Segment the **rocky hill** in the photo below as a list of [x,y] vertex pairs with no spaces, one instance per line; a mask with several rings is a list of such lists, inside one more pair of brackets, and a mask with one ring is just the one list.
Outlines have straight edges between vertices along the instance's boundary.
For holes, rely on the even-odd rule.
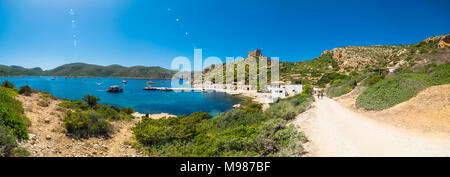
[[[339,77],[343,79],[345,77],[351,75],[369,76],[371,73],[385,71],[390,67],[398,69],[401,68],[406,68],[414,70],[418,70],[447,63],[450,61],[450,49],[448,46],[450,39],[450,34],[431,37],[416,44],[404,45],[386,45],[364,46],[346,46],[324,51],[319,57],[310,60],[295,62],[280,62],[280,79],[286,82],[296,84],[312,84],[320,87],[324,87],[332,81]],[[242,70],[244,66],[247,74],[251,67],[245,65],[252,64],[252,58],[258,60],[267,58],[267,66],[258,64],[256,67],[258,72],[267,69],[268,73],[267,79],[270,80],[271,70],[270,66],[271,62],[270,58],[264,57],[259,49],[254,51],[250,51],[248,56],[244,59],[230,62],[235,65],[234,71]],[[231,69],[227,70],[224,63],[213,65],[206,68],[203,73],[203,81],[215,81],[214,77],[227,72],[227,76],[233,75],[234,82],[244,79],[236,75]],[[257,77],[246,74],[245,79],[246,83]],[[362,77],[355,80],[359,82],[367,77]],[[258,80],[258,83],[262,82]]]
[[324,51],[320,57],[311,60],[298,62],[283,62],[280,69],[283,80],[298,82],[308,80],[313,82],[319,80],[325,73],[336,72],[348,75],[352,72],[363,73],[371,72],[375,70],[384,69],[391,67],[416,69],[428,65],[438,65],[446,63],[450,61],[450,50],[448,46],[450,38],[450,34],[446,35],[431,37],[416,44],[404,45],[396,45],[354,46],[341,47]]
[[98,77],[134,77],[139,78],[162,79],[167,79],[172,77],[176,72],[174,71],[159,67],[150,67],[140,66],[126,67],[118,65],[103,66],[81,63],[74,63],[70,64],[66,64],[50,70],[44,71],[42,69],[38,68],[29,69],[17,66],[8,66],[0,65],[0,76],[66,76],[75,76]]

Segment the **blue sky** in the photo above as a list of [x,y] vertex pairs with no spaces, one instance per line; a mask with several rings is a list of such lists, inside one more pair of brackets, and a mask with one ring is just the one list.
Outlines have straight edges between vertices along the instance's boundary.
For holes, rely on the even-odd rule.
[[342,46],[355,45],[382,45],[415,43],[431,36],[450,33],[450,14],[447,9],[450,5],[449,0],[371,1],[327,1],[235,0],[124,0],[0,0],[0,64],[50,69],[66,63],[81,62],[104,65],[117,64],[128,66],[140,65],[170,67],[171,60],[178,55],[193,58],[193,48],[203,48],[203,57],[216,56],[224,60],[228,56],[246,56],[249,50],[260,48],[265,56],[278,57],[283,61],[297,61],[311,59],[320,55],[322,51]]

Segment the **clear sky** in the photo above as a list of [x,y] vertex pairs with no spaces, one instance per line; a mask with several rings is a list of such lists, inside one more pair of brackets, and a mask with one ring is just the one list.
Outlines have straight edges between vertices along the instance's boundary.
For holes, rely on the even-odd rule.
[[372,1],[368,0],[352,1],[320,0],[322,1],[243,0],[94,0],[0,0],[0,64],[51,69],[60,65],[75,62],[81,62],[104,65],[117,64],[128,66],[140,65],[170,67],[171,60],[177,56],[193,57],[193,48],[202,48],[204,56],[216,56],[224,59],[228,56],[246,56],[249,50],[260,48],[266,57],[280,57],[280,61],[297,61],[315,58],[324,50],[350,45],[380,45],[416,43],[428,37],[450,33],[450,1],[446,0]]

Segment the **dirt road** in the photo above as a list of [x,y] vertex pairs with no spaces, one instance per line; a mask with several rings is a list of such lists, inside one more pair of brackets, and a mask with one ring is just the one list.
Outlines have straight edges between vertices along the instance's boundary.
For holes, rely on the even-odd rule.
[[398,128],[370,119],[343,107],[333,100],[324,97],[322,100],[315,100],[314,107],[304,113],[299,115],[293,123],[302,131],[304,131],[310,142],[305,144],[305,148],[309,152],[309,156],[450,156],[450,139],[429,137],[416,134],[408,130]]

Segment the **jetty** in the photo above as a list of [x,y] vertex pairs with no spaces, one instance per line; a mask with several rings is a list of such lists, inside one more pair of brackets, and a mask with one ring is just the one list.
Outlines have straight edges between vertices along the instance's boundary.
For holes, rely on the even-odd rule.
[[168,91],[185,91],[198,92],[205,91],[204,89],[200,88],[177,88],[161,87],[146,87],[142,90],[151,90]]

